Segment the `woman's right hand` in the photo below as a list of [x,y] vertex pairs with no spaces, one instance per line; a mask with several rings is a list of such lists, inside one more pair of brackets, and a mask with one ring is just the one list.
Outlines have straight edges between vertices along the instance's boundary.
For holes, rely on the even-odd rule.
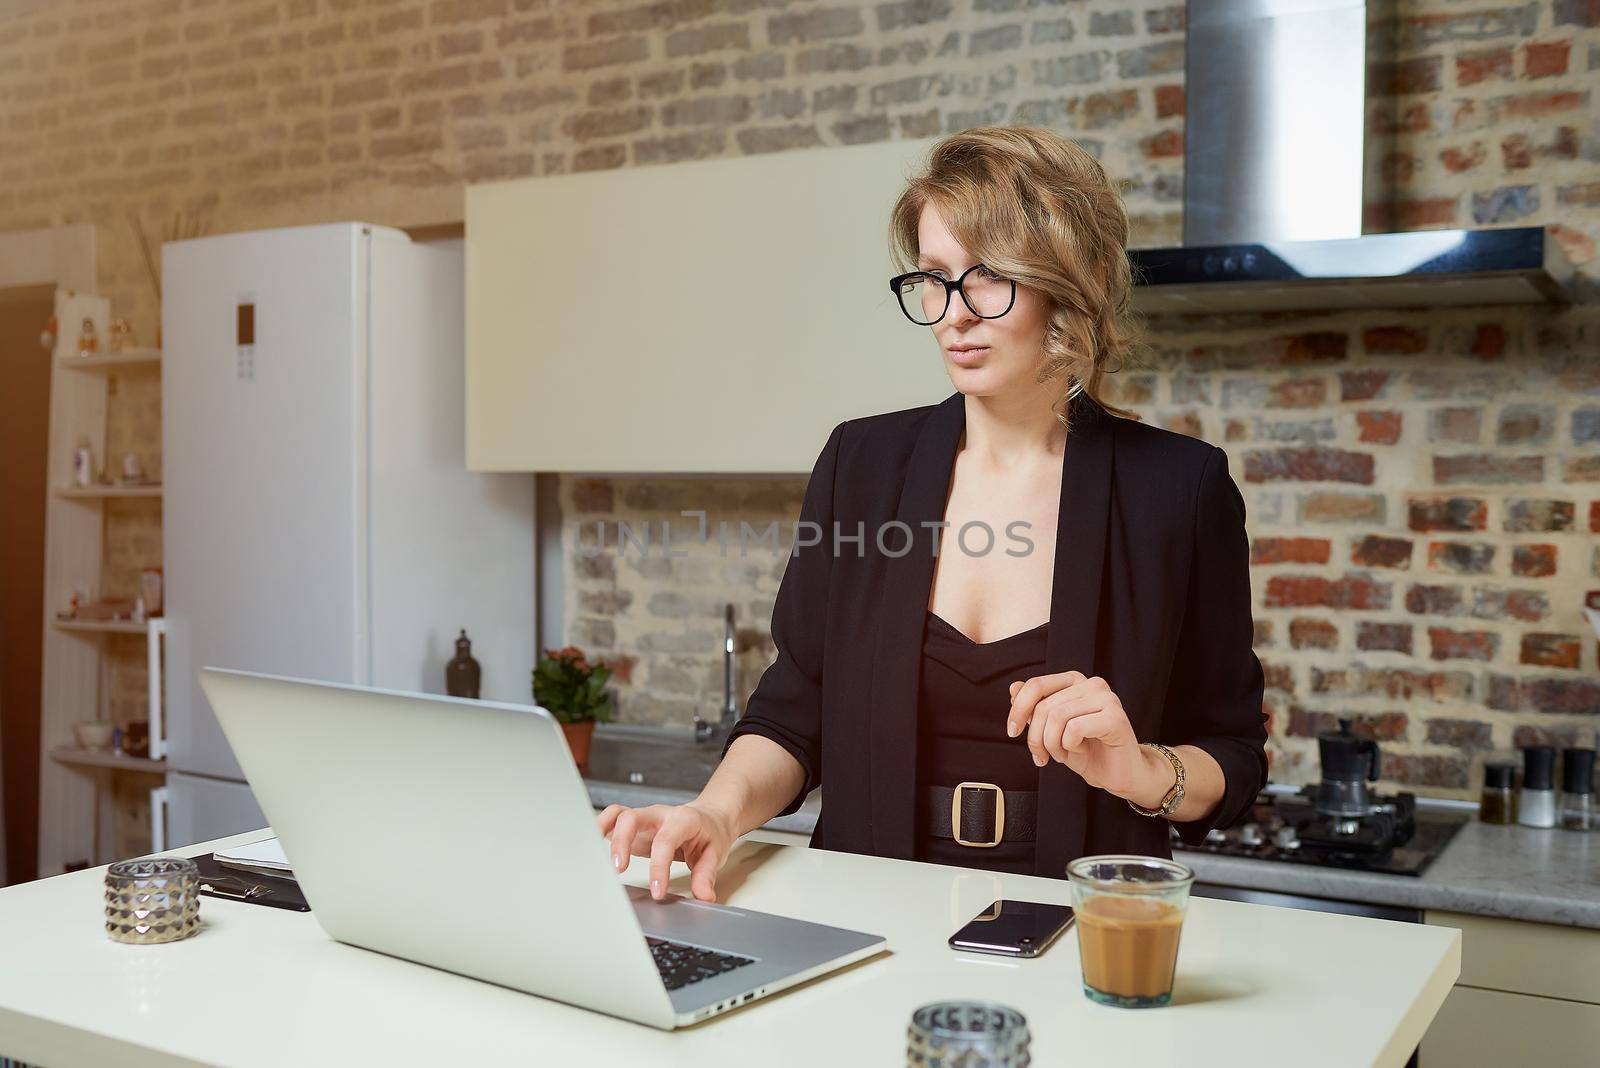
[[737,837],[730,820],[715,810],[692,802],[680,805],[657,804],[635,809],[613,803],[595,817],[601,834],[609,839],[613,864],[619,873],[627,868],[631,855],[649,856],[650,892],[656,901],[665,898],[672,859],[682,859],[691,869],[690,889],[697,900],[715,901],[715,876]]

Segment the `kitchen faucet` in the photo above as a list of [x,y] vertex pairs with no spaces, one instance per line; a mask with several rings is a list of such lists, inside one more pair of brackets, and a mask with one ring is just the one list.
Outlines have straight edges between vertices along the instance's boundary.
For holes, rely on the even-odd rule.
[[725,737],[737,721],[739,713],[734,694],[735,660],[735,639],[734,604],[726,603],[724,615],[724,699],[719,720],[713,721],[703,718],[696,710],[693,720],[694,739],[698,743],[708,742],[717,737]]

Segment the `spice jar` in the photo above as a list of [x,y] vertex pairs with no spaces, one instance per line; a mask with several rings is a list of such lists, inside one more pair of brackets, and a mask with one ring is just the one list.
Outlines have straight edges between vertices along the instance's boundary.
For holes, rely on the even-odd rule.
[[1553,828],[1556,824],[1556,796],[1553,788],[1554,750],[1551,746],[1536,745],[1524,747],[1524,768],[1522,788],[1519,797],[1517,821],[1522,825],[1540,828]]
[[1596,812],[1593,779],[1596,753],[1595,749],[1574,747],[1563,750],[1563,791],[1561,824],[1566,830],[1591,831],[1596,826]]
[[1484,781],[1480,800],[1479,817],[1481,822],[1499,825],[1510,825],[1517,822],[1517,796],[1515,790],[1515,765],[1503,763],[1485,763],[1484,768]]

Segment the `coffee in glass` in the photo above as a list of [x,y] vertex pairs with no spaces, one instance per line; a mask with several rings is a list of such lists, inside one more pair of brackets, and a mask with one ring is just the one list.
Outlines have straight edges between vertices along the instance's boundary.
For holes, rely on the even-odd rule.
[[1085,995],[1098,1002],[1123,1007],[1154,1007],[1170,1003],[1182,924],[1194,875],[1185,865],[1161,858],[1128,855],[1083,857],[1068,866],[1076,918]]

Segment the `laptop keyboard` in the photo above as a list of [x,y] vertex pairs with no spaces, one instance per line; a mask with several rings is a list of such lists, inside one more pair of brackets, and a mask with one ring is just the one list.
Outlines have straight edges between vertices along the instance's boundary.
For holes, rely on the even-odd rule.
[[702,980],[720,975],[748,964],[754,963],[755,959],[646,936],[654,961],[667,989],[674,990]]

